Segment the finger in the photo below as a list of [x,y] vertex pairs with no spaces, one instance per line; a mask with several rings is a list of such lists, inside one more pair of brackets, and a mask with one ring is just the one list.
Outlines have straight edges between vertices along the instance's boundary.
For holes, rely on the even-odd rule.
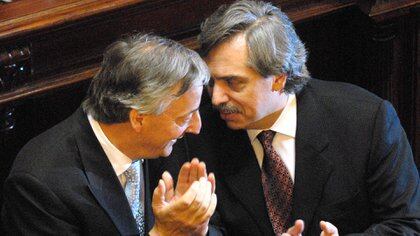
[[199,180],[198,175],[198,166],[199,162],[197,158],[193,158],[193,161],[192,159],[191,164],[189,178],[189,182],[192,183],[193,181],[197,181]]
[[337,227],[336,227],[332,224],[330,222],[322,221],[321,220],[320,225],[321,223],[325,224],[325,232],[329,234],[326,235],[331,235],[338,236],[338,231]]
[[321,230],[328,234],[332,234],[337,232],[336,231],[335,225],[334,227],[331,223],[324,221],[320,221],[320,226]]
[[191,164],[189,162],[185,162],[182,166],[179,173],[178,178],[178,184],[183,183],[188,183],[189,179],[190,171]]
[[206,186],[208,181],[203,177],[201,177],[199,181],[199,189],[195,198],[190,207],[196,214],[200,214],[202,212],[200,211],[199,211],[202,206],[206,193]]
[[199,194],[197,194],[197,198],[194,201],[189,209],[191,214],[190,216],[191,222],[191,224],[195,225],[204,223],[207,219],[206,217],[206,213],[208,209],[210,206],[212,196],[211,189],[211,183],[203,178],[200,178],[200,181],[203,181],[203,185],[201,191],[200,195],[203,195],[203,199],[202,200],[198,199]]
[[207,174],[206,165],[204,162],[200,162],[198,165],[198,178],[203,177],[207,178]]
[[166,192],[165,193],[165,199],[166,201],[170,201],[173,198],[174,194],[174,188],[173,179],[169,172],[165,171],[162,175],[162,179],[165,185]]
[[200,185],[199,187],[200,183],[198,181],[194,181],[185,193],[179,198],[174,201],[170,206],[171,210],[178,211],[182,211],[190,207],[190,206],[195,199],[199,191]]
[[209,208],[208,209],[207,214],[209,219],[212,215],[213,215],[217,206],[217,195],[214,193],[212,193],[211,199],[211,203]]
[[199,222],[202,223],[203,223],[210,219],[210,217],[214,214],[217,204],[217,195],[213,193],[211,195],[211,200],[206,212],[202,217]]
[[322,231],[321,235],[330,236],[338,236],[338,229],[332,224],[328,222],[324,221],[320,221],[320,227]]
[[216,179],[214,173],[210,173],[208,177],[208,181],[212,184],[212,193],[215,193],[216,185]]
[[152,199],[152,203],[153,209],[158,209],[165,204],[165,185],[162,179],[160,181],[159,179],[158,185],[154,190]]
[[292,236],[298,236],[302,234],[304,230],[304,224],[303,220],[299,220],[301,219],[297,220],[296,219],[294,226],[293,226],[287,230],[287,233],[291,235]]
[[211,182],[207,181],[206,180],[205,187],[205,192],[204,196],[199,213],[200,215],[204,215],[207,211],[210,206],[212,195],[212,186]]

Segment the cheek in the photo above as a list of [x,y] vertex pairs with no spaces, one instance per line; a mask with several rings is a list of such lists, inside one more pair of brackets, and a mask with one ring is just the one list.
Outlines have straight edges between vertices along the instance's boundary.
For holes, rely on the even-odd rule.
[[183,135],[185,129],[177,127],[172,127],[172,128],[160,131],[165,135],[167,141],[168,141],[179,138],[179,137]]
[[264,104],[260,104],[259,96],[255,96],[257,95],[252,93],[247,93],[249,94],[244,95],[242,100],[240,104],[244,110],[246,115],[249,116],[254,116],[258,114],[259,107],[260,107]]
[[253,122],[261,119],[268,115],[270,112],[270,103],[263,97],[258,95],[254,96],[249,96],[247,102],[245,107],[244,105],[246,119],[250,122]]
[[175,138],[180,133],[183,131],[172,122],[163,122],[159,124],[154,126],[151,131],[152,132],[157,136],[161,137],[159,138],[160,140],[165,139],[169,140]]

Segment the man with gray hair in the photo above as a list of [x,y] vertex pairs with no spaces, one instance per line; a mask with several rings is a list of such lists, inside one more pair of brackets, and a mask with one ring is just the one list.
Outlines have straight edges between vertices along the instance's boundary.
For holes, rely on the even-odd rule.
[[179,159],[189,155],[201,157],[209,169],[214,169],[218,182],[217,192],[218,204],[212,223],[225,229],[229,235],[278,235],[285,233],[292,235],[332,235],[354,233],[381,235],[417,235],[420,231],[420,199],[419,176],[413,160],[412,151],[396,114],[390,103],[358,87],[349,84],[311,79],[306,67],[307,52],[288,17],[271,3],[245,0],[222,6],[202,24],[199,40],[202,55],[209,66],[212,77],[208,88],[212,105],[219,111],[214,114],[205,103],[202,108],[203,128],[198,137],[188,137],[188,151],[185,155],[175,152]]
[[148,159],[167,156],[171,153],[173,144],[187,133],[199,134],[201,126],[200,115],[198,110],[203,87],[210,79],[207,67],[198,54],[171,40],[147,34],[139,34],[117,41],[106,49],[100,70],[91,82],[87,97],[82,106],[69,118],[29,142],[19,153],[4,187],[4,204],[2,210],[2,218],[6,232],[12,235],[143,235],[183,235],[187,234],[204,235],[208,232],[208,222],[216,207],[215,182],[213,173],[207,175],[205,165],[196,159],[183,165],[179,174],[176,190],[170,174],[165,171],[154,190],[151,203]]

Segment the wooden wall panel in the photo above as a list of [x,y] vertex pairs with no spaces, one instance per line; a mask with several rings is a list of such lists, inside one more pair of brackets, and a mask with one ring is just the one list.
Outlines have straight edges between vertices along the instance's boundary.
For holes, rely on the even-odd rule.
[[[0,9],[0,185],[2,184],[18,151],[28,140],[67,117],[77,108],[83,98],[90,79],[96,72],[102,53],[106,46],[124,34],[136,31],[151,31],[180,41],[189,47],[196,48],[195,36],[198,32],[200,22],[212,13],[220,4],[233,2],[233,0],[111,0],[98,1],[86,0],[72,1],[62,0],[58,1],[34,0],[38,3],[30,7],[27,0],[18,0],[9,5],[3,5]],[[420,167],[420,105],[418,75],[418,39],[419,35],[418,16],[418,6],[409,0],[385,1],[337,1],[279,0],[272,2],[281,6],[295,23],[297,31],[309,50],[308,66],[314,78],[350,82],[361,86],[392,102],[396,109],[413,148],[417,164]],[[17,78],[15,88],[2,87],[7,78]],[[30,9],[19,8],[17,4],[23,4]],[[11,10],[18,12],[14,19]]]

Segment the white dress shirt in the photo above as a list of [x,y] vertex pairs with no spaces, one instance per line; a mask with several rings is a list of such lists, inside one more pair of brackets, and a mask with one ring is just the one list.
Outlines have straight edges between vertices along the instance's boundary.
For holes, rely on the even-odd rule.
[[[102,130],[98,122],[88,115],[88,119],[91,126],[93,130],[95,135],[104,151],[110,162],[123,188],[125,187],[126,180],[123,174],[130,166],[134,160],[131,159],[115,147],[106,136]],[[143,172],[142,165],[140,165],[140,176],[143,176]],[[142,177],[140,185],[143,190],[144,182],[143,184],[144,179]],[[139,161],[143,161],[142,159]]]
[[[275,131],[276,133],[273,140],[273,145],[274,149],[279,155],[282,159],[286,166],[290,174],[293,181],[295,176],[295,139],[297,123],[297,109],[296,96],[292,94],[288,96],[287,103],[281,114],[273,125],[269,130]],[[256,156],[258,163],[261,168],[264,155],[264,151],[262,145],[257,137],[262,130],[249,129],[247,132]]]

